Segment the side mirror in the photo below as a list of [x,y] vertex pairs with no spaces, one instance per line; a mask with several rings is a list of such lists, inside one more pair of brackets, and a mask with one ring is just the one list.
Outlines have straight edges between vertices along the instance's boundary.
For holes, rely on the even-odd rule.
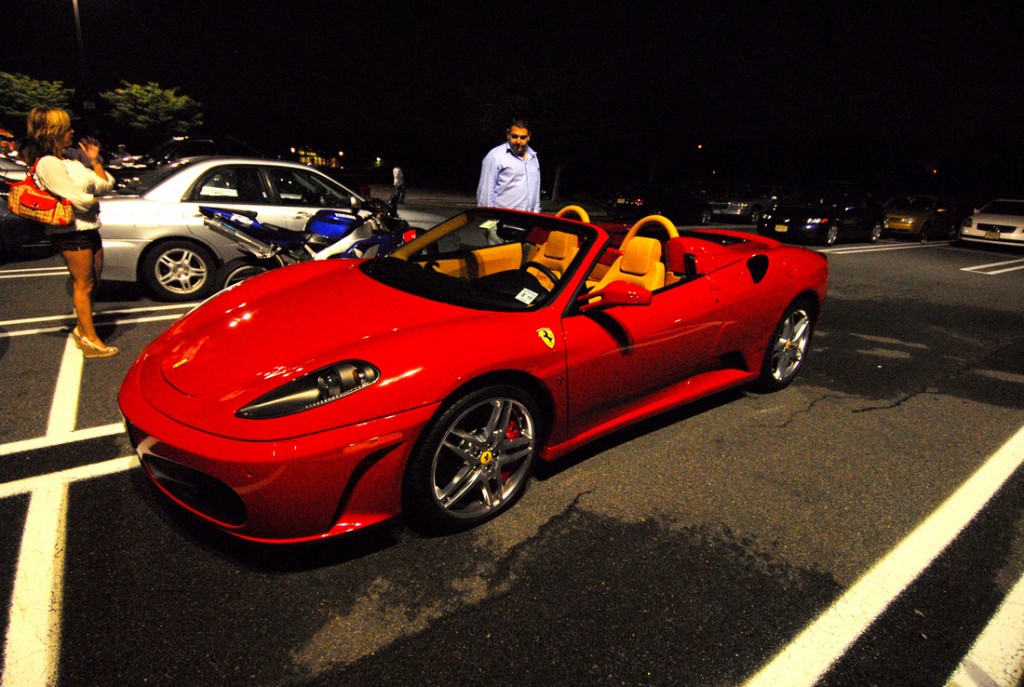
[[633,306],[650,305],[652,298],[652,292],[640,286],[623,281],[613,281],[600,290],[583,294],[577,298],[580,312],[602,310],[614,306]]

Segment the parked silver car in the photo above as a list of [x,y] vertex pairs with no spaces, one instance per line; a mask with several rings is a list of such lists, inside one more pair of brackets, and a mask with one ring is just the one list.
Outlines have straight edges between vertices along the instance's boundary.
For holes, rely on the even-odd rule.
[[710,200],[712,216],[717,219],[727,219],[746,222],[755,225],[759,223],[763,215],[772,205],[781,201],[791,194],[788,190],[780,186],[749,184],[731,188],[722,192],[713,194]]
[[[199,206],[212,206],[239,212],[255,213],[260,222],[300,232],[309,218],[322,209],[346,210],[367,204],[367,200],[319,171],[298,163],[252,158],[201,157],[184,159],[148,172],[127,188],[101,200],[102,239],[105,253],[104,280],[138,282],[159,299],[172,301],[199,300],[213,292],[217,267],[243,255],[237,244],[205,227]],[[437,215],[402,209],[401,216],[414,227],[427,228],[445,219]]]

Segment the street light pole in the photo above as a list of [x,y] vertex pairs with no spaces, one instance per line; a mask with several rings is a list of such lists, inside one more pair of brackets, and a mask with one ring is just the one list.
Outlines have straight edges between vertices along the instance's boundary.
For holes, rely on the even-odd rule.
[[78,0],[72,0],[76,26],[78,44],[80,53],[80,68],[83,74],[85,70],[85,63],[84,46],[80,18],[78,4]]
[[95,110],[95,104],[88,92],[88,87],[87,72],[84,49],[84,44],[78,4],[78,0],[72,0],[80,56],[79,67],[79,76],[78,80],[79,88],[87,94],[83,97],[82,104],[84,110]]

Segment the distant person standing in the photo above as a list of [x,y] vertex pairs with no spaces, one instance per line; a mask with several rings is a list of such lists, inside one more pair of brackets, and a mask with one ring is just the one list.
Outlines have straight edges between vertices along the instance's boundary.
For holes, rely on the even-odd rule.
[[394,204],[396,205],[405,201],[405,182],[403,170],[398,166],[396,165],[393,170],[393,187],[394,187],[392,199]]
[[529,145],[530,137],[529,124],[525,118],[514,117],[506,131],[506,141],[488,152],[483,160],[477,192],[477,204],[482,207],[491,207],[540,212],[540,169],[537,154]]

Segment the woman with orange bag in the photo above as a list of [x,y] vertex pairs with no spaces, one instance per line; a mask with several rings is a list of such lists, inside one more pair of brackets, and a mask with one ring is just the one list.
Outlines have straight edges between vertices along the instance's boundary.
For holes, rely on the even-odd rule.
[[117,354],[118,348],[106,345],[97,335],[93,321],[93,294],[102,272],[103,252],[99,229],[100,225],[98,196],[109,192],[113,187],[113,177],[103,169],[99,158],[100,146],[96,139],[87,136],[78,142],[84,162],[64,158],[62,152],[72,144],[74,132],[67,111],[55,108],[33,108],[28,117],[26,139],[21,150],[22,158],[30,168],[35,166],[35,182],[41,188],[72,203],[75,220],[66,227],[48,226],[48,232],[54,246],[61,254],[73,279],[73,303],[78,322],[72,333],[78,347],[86,358],[108,357]]

